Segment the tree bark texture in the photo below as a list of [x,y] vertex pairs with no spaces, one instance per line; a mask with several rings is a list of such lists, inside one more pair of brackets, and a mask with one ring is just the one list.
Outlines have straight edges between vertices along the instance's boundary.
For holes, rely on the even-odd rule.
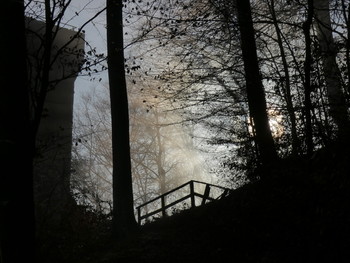
[[250,115],[253,121],[252,124],[256,134],[255,139],[258,149],[260,159],[263,164],[268,164],[274,161],[277,157],[277,155],[272,134],[270,129],[267,111],[265,93],[262,83],[258,62],[257,52],[255,40],[255,35],[251,13],[250,2],[249,0],[241,0],[236,1],[238,16],[238,21],[241,38],[241,46],[244,65],[248,103]]
[[128,101],[126,82],[125,78],[124,57],[122,12],[123,4],[123,0],[107,0],[107,36],[108,58],[108,70],[110,90],[111,109],[112,121],[112,138],[113,160],[113,232],[118,237],[125,237],[137,227],[133,209],[133,196],[129,138],[129,124]]

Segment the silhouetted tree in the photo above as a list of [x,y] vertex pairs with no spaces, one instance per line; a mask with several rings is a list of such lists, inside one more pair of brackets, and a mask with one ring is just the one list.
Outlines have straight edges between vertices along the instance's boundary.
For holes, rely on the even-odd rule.
[[342,89],[341,76],[336,60],[336,56],[337,52],[333,37],[332,27],[330,13],[329,0],[318,0],[313,2],[315,15],[317,34],[318,41],[321,54],[323,72],[325,79],[325,83],[327,92],[327,96],[329,104],[329,112],[337,126],[339,139],[343,139],[348,136],[350,124],[345,97]]
[[[62,21],[66,14],[68,8],[70,8],[72,0],[46,0],[42,2],[38,2],[31,0],[27,0],[26,4],[28,11],[28,23],[27,27],[30,27],[31,19],[45,22],[45,26],[42,32],[33,32],[40,40],[35,63],[29,63],[30,68],[30,72],[29,76],[31,84],[31,96],[33,135],[34,139],[36,138],[44,111],[44,106],[47,94],[55,88],[59,82],[66,79],[77,75],[80,71],[85,70],[89,72],[93,66],[99,64],[105,60],[104,54],[97,54],[95,49],[88,50],[86,53],[82,50],[75,50],[71,47],[72,42],[85,41],[83,35],[85,26],[105,11],[104,7],[100,10],[89,19],[83,23],[69,39],[57,46],[56,41],[60,41],[58,32],[67,25]],[[77,65],[69,65],[72,67],[59,77],[51,78],[50,73],[53,69],[54,65],[58,63],[63,64],[60,60],[62,55],[71,54],[75,56]],[[59,65],[62,67],[69,66],[67,65]],[[85,62],[87,62],[83,68],[82,65]],[[88,47],[92,47],[91,46],[86,42]],[[91,77],[91,72],[87,74]],[[26,29],[30,32],[30,28]]]
[[255,132],[255,140],[262,163],[267,164],[272,163],[277,157],[276,151],[269,124],[267,112],[265,94],[260,73],[257,54],[251,11],[249,0],[244,0],[240,1],[236,1],[239,29],[240,30],[242,54],[244,63],[247,96],[250,116],[252,121],[252,125]]
[[314,146],[313,139],[313,130],[311,116],[312,107],[311,94],[311,77],[312,63],[311,42],[311,38],[310,31],[312,24],[314,13],[313,4],[313,0],[307,0],[307,14],[305,22],[303,24],[303,28],[305,40],[305,50],[304,73],[304,78],[305,76],[304,85],[304,97],[305,119],[306,124],[305,129],[305,137],[307,150],[307,154],[310,156],[312,154]]
[[[56,113],[55,106],[50,106],[48,102],[53,91],[65,88],[65,85],[58,86],[65,80],[75,78],[82,69],[84,62],[86,62],[84,69],[88,71],[96,63],[103,61],[104,57],[89,49],[84,53],[84,43],[88,44],[84,39],[84,27],[105,10],[100,10],[75,30],[67,30],[64,20],[67,20],[67,10],[72,8],[72,0],[49,0],[41,1],[25,0],[26,29],[27,45],[28,50],[27,55],[28,79],[30,98],[31,138],[34,154],[34,189],[36,208],[37,225],[39,230],[46,225],[53,224],[60,224],[62,220],[66,218],[65,214],[67,205],[73,204],[70,191],[70,163],[71,141],[70,136],[71,128],[69,120],[64,124],[64,120],[53,119]],[[57,129],[55,132],[50,131],[49,135],[42,131],[47,122],[41,123],[46,117],[53,122]],[[68,105],[72,104],[73,93],[63,91],[64,96],[58,96],[62,101]],[[63,169],[55,169],[54,166],[58,166]],[[70,116],[67,110],[65,116]],[[58,114],[63,113],[59,109]]]
[[23,260],[23,255],[25,255],[26,259],[34,262],[34,235],[34,214],[33,191],[33,147],[31,139],[31,134],[29,104],[29,95],[27,79],[26,56],[26,46],[24,16],[24,5],[23,1],[13,0],[6,0],[1,3],[3,13],[0,18],[0,28],[3,38],[0,44],[0,50],[4,53],[1,57],[1,68],[0,72],[1,80],[0,113],[0,165],[1,169],[0,186],[0,226],[1,242],[0,259],[2,263],[19,262]]
[[274,27],[276,32],[276,36],[281,59],[282,61],[282,67],[284,75],[280,75],[282,80],[284,78],[284,84],[282,88],[284,97],[286,102],[286,107],[289,119],[291,124],[292,154],[295,155],[299,154],[300,146],[300,141],[298,137],[297,130],[297,123],[296,116],[294,108],[292,95],[291,90],[292,89],[290,72],[290,66],[288,65],[287,56],[283,41],[284,36],[282,31],[280,27],[275,8],[275,0],[271,0],[267,2]]
[[112,126],[113,176],[113,231],[115,236],[120,237],[126,236],[135,229],[137,225],[134,214],[133,205],[133,196],[129,137],[129,126],[128,97],[125,76],[124,55],[123,32],[123,18],[122,14],[123,0],[107,0],[107,37],[108,59],[108,70],[110,91]]

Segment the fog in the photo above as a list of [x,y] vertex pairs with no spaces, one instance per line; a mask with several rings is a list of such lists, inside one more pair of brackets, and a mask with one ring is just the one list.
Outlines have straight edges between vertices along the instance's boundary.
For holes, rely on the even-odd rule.
[[[180,117],[160,104],[151,106],[143,101],[149,101],[155,96],[149,96],[150,100],[143,96],[137,96],[130,91],[129,101],[131,158],[135,207],[190,180],[196,180],[214,183],[213,178],[209,175],[204,158],[196,147],[197,140],[194,136],[194,127],[185,124]],[[112,170],[111,125],[108,87],[106,85],[101,89],[94,88],[82,95],[80,104],[75,108],[74,127],[73,168],[74,172],[72,177],[73,187],[81,202],[86,202],[98,209],[109,209],[109,204],[112,200]]]
[[[232,171],[222,166],[223,159],[230,155],[232,148],[222,147],[208,142],[213,135],[204,125],[188,121],[185,117],[182,105],[167,91],[181,88],[163,80],[159,77],[169,73],[173,67],[181,64],[178,57],[174,56],[174,50],[169,50],[158,41],[152,34],[139,42],[143,26],[146,22],[150,27],[155,26],[145,17],[133,16],[133,10],[124,9],[125,21],[124,27],[125,35],[125,66],[129,99],[130,136],[134,198],[136,206],[149,200],[189,180],[197,180],[231,187],[236,187],[240,184],[232,180]],[[106,70],[106,61],[96,67],[92,67],[82,72],[75,82],[74,113],[73,171],[72,180],[72,186],[78,200],[97,209],[109,209],[112,198],[112,171],[111,128],[108,83],[108,78]],[[85,36],[87,43],[95,49],[97,54],[106,54],[105,16],[104,12],[85,28]],[[68,13],[68,17],[71,12],[72,19],[67,19],[67,24],[75,26],[80,25],[105,5],[103,1],[90,2],[83,5],[80,1],[75,1]],[[203,110],[199,107],[197,111]]]

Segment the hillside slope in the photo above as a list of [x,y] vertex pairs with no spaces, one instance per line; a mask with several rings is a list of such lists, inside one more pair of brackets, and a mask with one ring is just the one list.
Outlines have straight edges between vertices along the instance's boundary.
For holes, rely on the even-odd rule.
[[235,262],[350,262],[350,187],[348,175],[350,166],[349,154],[334,149],[317,153],[311,161],[306,162],[301,159],[282,161],[269,171],[270,178],[243,187],[237,190],[227,199],[181,213],[143,227],[142,231],[126,242],[112,245],[111,250],[100,258],[99,262],[222,262],[228,258]]
[[[226,262],[229,258],[230,262],[276,262],[280,263],[295,262],[330,262],[335,263],[350,262],[350,182],[349,178],[350,164],[350,147],[341,146],[319,151],[309,162],[301,158],[281,161],[260,175],[265,178],[236,190],[227,198],[193,209],[187,210],[175,215],[144,226],[127,240],[116,242],[111,239],[107,227],[96,224],[94,228],[89,221],[82,232],[84,221],[78,220],[72,225],[69,236],[57,231],[59,239],[49,245],[46,239],[41,262],[107,263],[134,262]],[[108,231],[102,234],[100,229]]]

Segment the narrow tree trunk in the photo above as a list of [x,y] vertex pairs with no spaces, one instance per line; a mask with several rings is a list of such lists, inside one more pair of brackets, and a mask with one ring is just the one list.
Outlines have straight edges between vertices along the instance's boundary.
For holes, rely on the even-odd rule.
[[116,237],[125,237],[137,227],[133,209],[133,196],[129,137],[129,123],[128,102],[126,82],[125,78],[124,59],[123,30],[122,14],[123,0],[107,0],[107,35],[108,57],[108,67],[110,92],[112,123],[112,138],[113,160],[113,231]]
[[345,88],[346,92],[347,100],[349,100],[350,92],[350,5],[347,5],[345,0],[341,0],[342,10],[343,15],[343,19],[345,20],[347,31],[346,46],[345,44],[346,50],[346,59],[347,75],[346,73],[347,83]]
[[256,133],[255,139],[258,149],[260,158],[263,164],[269,164],[277,159],[277,155],[273,139],[270,128],[266,105],[265,94],[259,69],[253,25],[251,13],[250,2],[249,0],[238,0],[236,2],[238,14],[238,21],[241,37],[241,45],[244,64],[248,105],[251,117],[253,121],[252,125]]
[[36,82],[39,87],[34,87],[34,89],[38,89],[38,94],[35,102],[36,106],[34,110],[34,117],[32,122],[33,130],[33,136],[35,141],[38,134],[39,128],[42,118],[45,102],[49,88],[49,84],[51,65],[51,58],[53,38],[52,35],[53,27],[54,27],[52,14],[51,9],[51,0],[45,0],[45,32],[43,40],[43,48],[44,46],[42,60],[43,60],[42,64],[42,68],[40,68],[38,73]]
[[304,88],[304,97],[305,117],[305,121],[306,125],[305,129],[306,139],[307,155],[310,156],[313,152],[313,133],[311,115],[312,106],[311,99],[311,66],[312,62],[311,51],[311,41],[310,30],[313,18],[313,0],[308,0],[308,8],[306,21],[304,22],[303,27],[305,39],[305,50],[304,73],[305,77]]
[[157,152],[156,159],[157,167],[159,183],[160,194],[164,194],[166,191],[166,172],[164,168],[163,167],[164,149],[164,145],[161,137],[161,133],[160,131],[161,127],[159,122],[159,118],[158,109],[155,109],[155,120],[156,120],[155,124],[156,134],[157,145],[156,154]]
[[348,97],[349,95],[350,97],[350,5],[348,5],[347,20],[347,32],[346,49],[346,57],[347,73],[348,81],[346,89]]
[[0,184],[0,260],[3,263],[22,262],[24,254],[27,261],[34,261],[35,224],[34,217],[33,184],[33,143],[31,135],[29,104],[29,95],[27,79],[26,58],[26,46],[24,16],[24,1],[16,0],[6,0],[1,3],[3,12],[0,18],[0,31],[4,37],[0,43],[0,48],[3,52],[1,59],[1,68],[0,72],[1,80],[0,113],[0,165],[1,169]]
[[275,4],[274,0],[271,0],[271,6],[270,6],[273,22],[276,32],[278,44],[280,51],[282,61],[285,80],[284,89],[284,94],[288,113],[291,124],[292,146],[292,155],[298,155],[300,145],[299,140],[297,133],[296,123],[296,119],[291,93],[290,79],[288,63],[286,57],[281,34],[282,34],[280,29],[278,23],[275,10]]
[[325,77],[327,94],[329,105],[329,112],[331,117],[332,117],[338,128],[338,137],[341,139],[348,136],[349,126],[350,126],[345,97],[342,88],[339,69],[336,62],[336,51],[332,34],[329,6],[329,0],[318,0],[314,2],[315,17],[317,24],[317,36],[322,56],[322,62],[324,77]]

